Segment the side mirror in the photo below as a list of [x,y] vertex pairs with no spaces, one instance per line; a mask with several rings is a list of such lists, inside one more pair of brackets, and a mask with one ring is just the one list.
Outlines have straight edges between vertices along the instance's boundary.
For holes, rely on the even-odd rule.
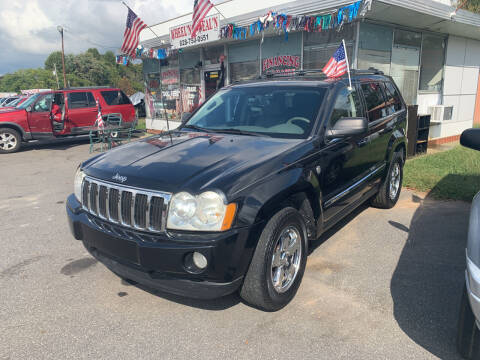
[[181,119],[182,123],[184,123],[189,120],[192,114],[189,112],[186,112],[182,113]]
[[342,118],[338,120],[332,128],[327,130],[326,135],[325,135],[327,139],[342,138],[358,135],[362,134],[367,132],[368,128],[368,122],[366,118],[362,117],[360,118]]
[[31,112],[32,110],[32,106],[27,106],[25,110],[28,112]]
[[464,131],[463,132],[460,139],[460,143],[461,145],[475,150],[479,150],[480,152],[480,129],[468,129]]

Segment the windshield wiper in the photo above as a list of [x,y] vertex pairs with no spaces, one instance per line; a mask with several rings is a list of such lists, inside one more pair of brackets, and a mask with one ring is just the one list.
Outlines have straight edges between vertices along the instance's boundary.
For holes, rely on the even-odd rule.
[[181,128],[186,128],[195,130],[200,131],[207,132],[211,132],[211,130],[209,129],[204,128],[194,125],[185,125]]
[[216,129],[211,129],[212,131],[226,133],[231,134],[235,134],[253,136],[257,136],[264,137],[262,136],[270,137],[272,137],[263,133],[259,133],[247,131],[242,130],[233,128],[223,128],[225,129],[219,128],[214,128]]

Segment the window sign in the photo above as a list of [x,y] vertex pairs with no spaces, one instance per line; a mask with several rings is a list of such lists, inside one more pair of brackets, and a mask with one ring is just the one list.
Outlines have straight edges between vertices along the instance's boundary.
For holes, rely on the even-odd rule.
[[192,22],[174,27],[170,28],[170,43],[174,49],[184,48],[209,42],[219,40],[220,38],[220,19],[219,14],[204,18],[196,36],[192,38]]
[[300,68],[300,56],[288,55],[282,55],[280,56],[276,56],[264,59],[262,64],[262,68],[263,72],[278,72],[276,73],[285,72],[290,72]]

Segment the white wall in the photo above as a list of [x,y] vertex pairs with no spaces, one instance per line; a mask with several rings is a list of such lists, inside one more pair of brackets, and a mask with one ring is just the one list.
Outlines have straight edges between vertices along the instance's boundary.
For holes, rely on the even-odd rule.
[[453,36],[449,36],[447,46],[444,80],[443,93],[443,105],[453,106],[453,114],[451,122],[442,123],[441,125],[433,125],[430,131],[430,137],[435,138],[459,135],[463,130],[472,126],[473,121],[476,95],[480,65],[480,41],[457,37]]

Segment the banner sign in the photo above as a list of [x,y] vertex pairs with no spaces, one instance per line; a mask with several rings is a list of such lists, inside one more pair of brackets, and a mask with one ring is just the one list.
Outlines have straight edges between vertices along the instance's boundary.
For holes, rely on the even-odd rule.
[[299,69],[300,65],[300,56],[284,55],[280,55],[282,56],[277,56],[264,59],[262,64],[262,68],[264,72],[268,70],[272,72],[283,72],[294,71],[295,69]]
[[174,49],[184,48],[209,42],[220,40],[220,18],[218,14],[205,18],[201,23],[200,28],[195,37],[191,38],[192,30],[192,22],[174,27],[170,28],[169,32],[170,34],[170,43]]

